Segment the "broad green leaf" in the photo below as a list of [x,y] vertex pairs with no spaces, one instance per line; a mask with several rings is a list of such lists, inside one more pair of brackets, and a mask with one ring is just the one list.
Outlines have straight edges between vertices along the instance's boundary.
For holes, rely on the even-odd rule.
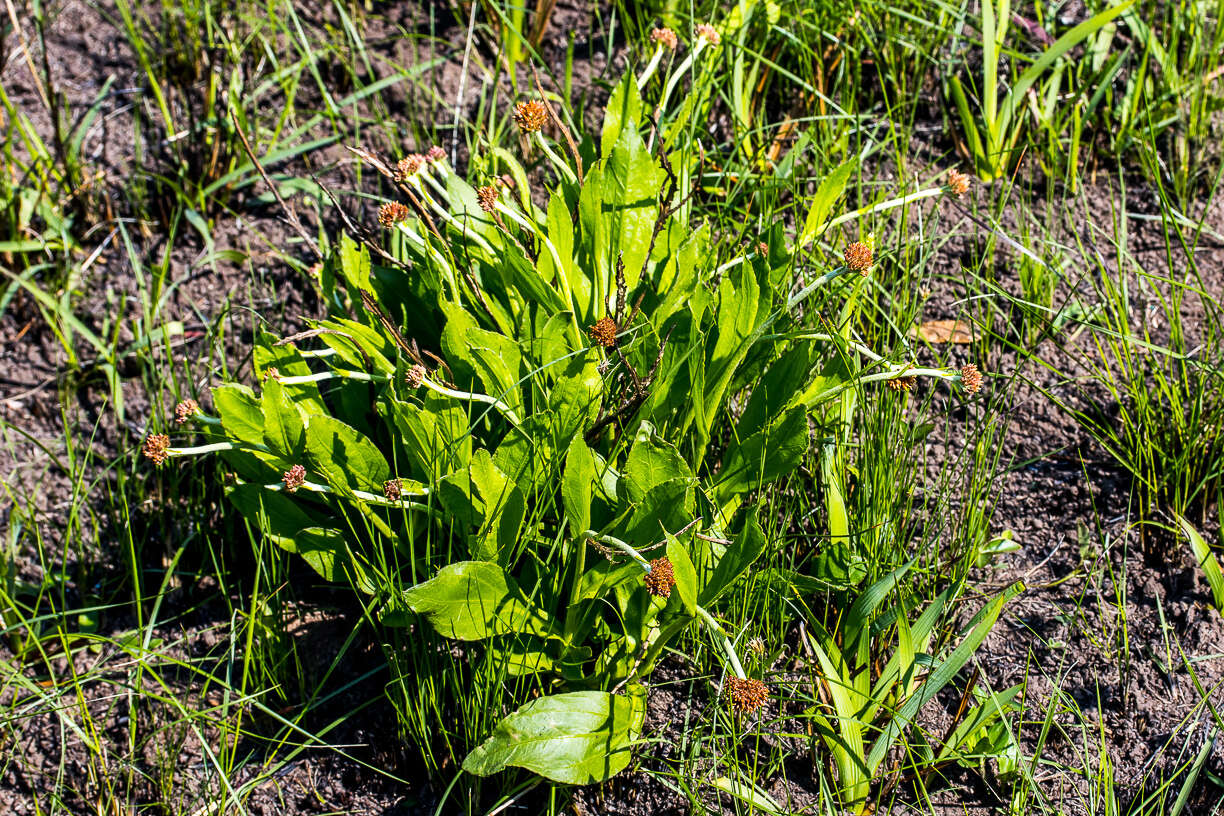
[[[401,605],[426,618],[441,635],[454,639],[469,641],[513,633],[522,633],[548,637],[549,622],[542,612],[536,608],[500,566],[486,561],[463,561],[446,566],[434,577],[405,591],[400,598]],[[383,615],[383,622],[388,625],[406,625],[409,621],[398,608],[398,603]]]
[[504,671],[509,677],[518,677],[553,671],[555,667],[555,661],[544,649],[544,642],[538,639],[519,636],[512,636],[501,642],[491,642],[486,649],[485,660],[491,671],[496,672]]
[[479,449],[473,457],[469,470],[471,478],[483,501],[483,520],[474,551],[477,557],[486,560],[496,560],[499,554],[510,550],[518,538],[519,530],[525,514],[525,504],[521,490],[493,462],[487,449]]
[[519,385],[520,352],[516,341],[502,334],[472,327],[464,335],[469,359],[475,369],[489,396],[495,397],[510,406],[521,418],[523,409],[522,390]]
[[281,544],[284,549],[298,554],[320,575],[329,582],[337,583],[348,581],[363,593],[372,594],[376,591],[375,585],[360,562],[351,551],[344,536],[339,530],[317,527],[300,530],[291,545]]
[[364,245],[360,245],[346,233],[342,233],[340,240],[340,272],[351,288],[360,289],[370,289],[370,271],[371,265],[368,250]]
[[676,590],[683,606],[690,615],[696,613],[697,597],[697,580],[695,567],[687,551],[678,539],[670,533],[666,533],[667,542],[666,551],[667,557],[671,563],[676,584]]
[[303,449],[305,432],[303,420],[296,405],[289,399],[284,389],[276,379],[270,378],[264,383],[261,401],[264,423],[264,441],[268,448],[286,459],[293,460],[297,459]]
[[599,691],[580,691],[538,698],[526,704],[500,722],[491,737],[469,754],[463,764],[464,770],[478,776],[488,776],[511,766],[524,768],[561,784],[584,785],[607,780],[625,768],[631,759],[630,748],[643,723],[644,711],[631,697]]
[[555,438],[558,445],[565,445],[570,437],[583,431],[593,424],[598,415],[603,395],[603,384],[596,357],[589,353],[584,356],[573,357],[568,361],[549,395],[549,407],[556,421]]
[[792,471],[801,464],[809,446],[809,432],[806,410],[800,405],[788,411],[773,424],[729,447],[718,474],[716,489],[717,500],[720,504],[735,495],[759,488]]
[[223,429],[232,440],[250,445],[262,446],[264,442],[264,420],[259,401],[249,387],[238,384],[226,384],[214,388],[212,392],[214,405],[219,415]]
[[246,483],[227,489],[226,496],[239,511],[258,526],[263,533],[280,546],[291,550],[294,539],[301,529],[318,526],[319,522],[304,509],[301,504],[281,491],[270,490],[261,485]]
[[821,182],[810,204],[803,231],[798,246],[805,247],[823,232],[831,214],[834,205],[842,195],[852,173],[857,165],[857,158],[852,158],[832,170]]
[[359,490],[381,495],[384,483],[390,478],[390,470],[384,457],[371,441],[348,425],[328,415],[313,417],[306,431],[306,450],[315,470],[323,474],[330,486],[344,494]]
[[564,473],[561,486],[562,499],[571,535],[576,538],[581,536],[590,526],[591,521],[590,510],[596,473],[594,458],[590,449],[580,436],[575,436],[567,452]]
[[601,133],[601,158],[607,158],[620,139],[622,131],[626,129],[637,129],[640,119],[642,102],[636,82],[631,72],[626,72],[609,97],[605,110]]
[[693,475],[684,458],[672,444],[660,438],[649,423],[643,422],[631,448],[623,473],[628,499],[634,503],[640,503],[652,489],[667,482],[678,480],[691,482]]
[[745,523],[743,528],[728,548],[723,552],[706,584],[702,589],[698,601],[700,605],[707,606],[735,582],[759,556],[764,550],[766,543],[765,535],[758,523],[754,513]]

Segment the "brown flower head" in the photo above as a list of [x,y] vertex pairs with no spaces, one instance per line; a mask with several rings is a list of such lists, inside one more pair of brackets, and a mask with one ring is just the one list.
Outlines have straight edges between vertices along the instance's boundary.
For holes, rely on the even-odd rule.
[[542,130],[548,121],[548,108],[542,101],[533,100],[516,103],[514,114],[514,121],[523,133],[528,134]]
[[409,217],[410,213],[407,207],[403,204],[397,201],[393,201],[382,204],[379,209],[378,214],[378,220],[380,225],[384,228],[390,228],[399,223],[403,222]]
[[892,391],[906,392],[910,391],[916,383],[917,377],[913,375],[908,376],[901,376],[886,381],[888,386]]
[[159,466],[165,463],[169,457],[170,438],[164,434],[154,434],[147,437],[143,446],[143,455],[155,464]]
[[650,36],[651,40],[662,45],[670,50],[675,50],[678,46],[678,40],[677,36],[673,30],[666,27],[653,29]]
[[277,367],[268,367],[264,373],[264,380],[281,380],[281,375]]
[[762,241],[756,245],[757,253],[762,257],[769,257],[769,246],[766,242]]
[[603,317],[588,329],[588,333],[596,344],[605,348],[614,348],[616,345],[616,337],[618,329],[616,322],[610,317]]
[[649,561],[650,570],[645,574],[644,579],[647,590],[651,595],[664,598],[669,598],[675,582],[673,567],[670,561],[666,556]]
[[699,39],[703,39],[712,45],[718,45],[721,41],[721,37],[715,28],[708,24],[703,23],[696,26],[695,30]]
[[282,479],[285,489],[289,492],[294,492],[303,486],[305,482],[306,472],[305,468],[301,464],[296,464],[283,474]]
[[969,190],[970,184],[969,176],[955,169],[951,169],[948,173],[947,185],[950,191],[958,196],[962,196]]
[[482,211],[489,213],[493,213],[497,201],[499,197],[499,190],[497,186],[493,185],[488,185],[480,188],[476,191],[478,203]]
[[425,155],[426,159],[431,162],[436,162],[444,160],[446,156],[445,150],[441,146],[434,145],[429,148]]
[[176,405],[175,412],[176,422],[181,425],[186,423],[194,416],[200,412],[200,406],[195,400],[190,398],[182,401]]
[[408,371],[406,375],[405,380],[409,388],[416,389],[421,385],[425,378],[427,372],[423,365],[419,364],[414,364]]
[[396,165],[394,172],[394,179],[398,182],[403,182],[420,171],[426,162],[426,157],[419,154],[411,154],[401,159]]
[[397,501],[401,498],[402,486],[401,480],[397,478],[393,478],[384,482],[383,487],[383,493],[385,498],[389,501]]
[[869,246],[861,242],[853,242],[844,249],[844,258],[846,267],[865,276],[870,270],[873,260],[873,253]]
[[974,394],[978,392],[982,385],[982,377],[980,372],[976,365],[972,364],[966,364],[960,371],[962,385],[966,393],[970,394]]
[[733,710],[741,714],[751,714],[760,709],[768,699],[768,688],[764,682],[758,679],[731,677],[724,682],[724,691]]

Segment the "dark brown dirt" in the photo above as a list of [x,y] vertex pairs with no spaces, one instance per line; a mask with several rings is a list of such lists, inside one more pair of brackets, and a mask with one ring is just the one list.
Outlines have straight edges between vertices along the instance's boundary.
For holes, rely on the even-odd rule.
[[[994,386],[1007,392],[1010,418],[1002,459],[1010,465],[999,485],[992,530],[1012,530],[1024,549],[978,576],[985,591],[1022,579],[1029,588],[1012,604],[978,656],[985,683],[999,690],[1028,677],[1030,694],[1018,726],[1022,748],[1032,750],[1051,710],[1045,756],[1070,768],[1096,767],[1100,740],[1126,804],[1197,751],[1211,727],[1202,694],[1222,705],[1224,626],[1180,541],[1160,538],[1168,559],[1154,565],[1142,553],[1125,474],[1042,390],[1074,395],[1046,369],[1029,365],[1012,380],[1013,356],[984,361]],[[201,678],[227,665],[236,636],[223,590],[207,579],[171,590],[156,637],[165,643],[145,676],[136,676],[131,654],[111,647],[77,650],[71,665],[61,656],[23,672],[29,684],[5,684],[0,703],[9,718],[0,731],[0,813],[34,814],[53,789],[66,794],[68,812],[89,812],[108,785],[137,807],[158,803],[169,813],[191,813],[222,784],[208,757],[220,752],[224,698]],[[133,371],[124,382],[125,416],[117,417],[101,383],[81,377],[29,299],[18,296],[0,318],[0,412],[9,434],[0,461],[12,497],[4,509],[10,525],[17,508],[52,537],[64,535],[64,509],[91,500],[74,489],[77,474],[56,464],[65,451],[65,421],[75,434],[88,433],[100,458],[131,450],[153,410],[166,410]],[[347,749],[271,750],[265,738],[275,723],[252,712],[249,732],[232,747],[239,768],[225,783],[240,787],[266,764],[282,766],[247,793],[249,813],[432,813],[440,792],[423,781],[395,731],[376,645],[360,637],[340,663],[344,679],[371,675],[314,710],[304,726],[317,731],[339,722],[323,739]],[[283,260],[294,234],[275,211],[239,206],[217,220],[210,250],[194,235],[180,236],[169,252],[169,279],[177,285],[161,319],[185,324],[173,351],[202,387],[222,361],[240,368],[256,320],[286,332],[317,308],[303,278]],[[96,328],[105,315],[133,314],[135,283],[113,219],[124,207],[115,197],[134,160],[128,90],[141,85],[133,55],[113,25],[114,9],[68,1],[57,11],[48,36],[49,65],[69,108],[76,114],[94,103],[107,76],[117,79],[85,148],[96,173],[95,222],[80,230],[89,248],[105,246],[85,274],[75,311]],[[452,121],[471,116],[492,59],[479,44],[464,66],[465,25],[439,4],[380,6],[369,20],[368,45],[394,65],[421,63],[420,42],[399,36],[402,31],[435,34],[442,61],[430,71],[435,99],[413,99],[405,88],[389,94],[391,105],[429,114],[432,132],[411,134],[420,145],[437,137],[447,145]],[[716,681],[670,662],[654,677],[642,767],[600,787],[578,792],[574,812],[663,816],[689,812],[687,801],[660,781],[681,742],[687,717],[702,717]],[[562,62],[569,32],[575,33],[575,90],[597,100],[604,93],[597,81],[624,59],[621,43],[607,43],[586,3],[561,2],[543,48],[549,65]],[[338,598],[306,594],[304,605],[287,610],[284,635],[317,678],[360,618]],[[968,291],[958,265],[979,250],[985,234],[971,222],[960,222],[959,236],[942,251],[924,318],[958,317]],[[998,779],[965,772],[934,797],[949,812],[995,813],[1004,803]],[[1093,781],[1044,766],[1037,774],[1048,801],[1065,814],[1099,812]],[[810,771],[797,762],[759,783],[776,799],[803,813],[818,801]],[[113,553],[115,531],[102,524],[96,541],[88,523],[73,531],[89,533],[61,566],[22,562],[21,578],[38,583],[58,568],[71,572],[79,556]],[[1129,249],[1149,273],[1169,272],[1159,222],[1133,221]],[[8,93],[48,131],[25,61],[10,57],[0,74]],[[342,190],[355,178],[346,155],[334,147],[289,169],[324,176]],[[1224,299],[1224,249],[1207,236],[1197,255],[1211,296]],[[133,230],[137,257],[150,265],[168,249],[156,225]],[[1087,194],[1092,219],[1107,225],[1114,192],[1100,185]],[[115,640],[138,626],[129,612],[104,615],[102,632]],[[1077,213],[1052,212],[1048,218],[1062,239],[1085,223]],[[88,678],[84,701],[54,692],[72,672]],[[1083,371],[1079,363],[1048,343],[1037,350],[1065,369]],[[100,750],[90,751],[75,730],[84,722],[96,727]],[[1019,287],[1005,251],[999,283],[1012,293]],[[1204,534],[1218,535],[1219,507],[1202,514]],[[1212,203],[1207,223],[1224,234],[1224,206]],[[1215,748],[1206,769],[1224,777],[1224,748]],[[1203,777],[1191,804],[1219,792]],[[66,421],[55,399],[60,389],[73,395]],[[956,439],[933,441],[932,459],[957,446]],[[1063,299],[1079,291],[1073,279],[1058,290]],[[289,695],[278,703],[287,713],[302,702]],[[6,675],[14,656],[5,645],[0,654]],[[287,253],[307,267],[311,256],[303,250]],[[235,249],[242,260],[208,258]],[[208,713],[187,722],[183,711]]]

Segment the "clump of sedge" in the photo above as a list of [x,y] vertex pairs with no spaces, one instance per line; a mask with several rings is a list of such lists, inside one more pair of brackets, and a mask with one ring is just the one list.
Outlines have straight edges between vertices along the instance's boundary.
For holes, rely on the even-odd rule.
[[175,408],[175,415],[177,424],[181,425],[186,423],[194,416],[200,412],[200,406],[195,400],[189,398],[178,403]]
[[843,253],[846,267],[862,275],[866,276],[871,268],[873,260],[873,252],[867,244],[860,242],[853,242],[846,247]]
[[154,434],[147,437],[143,446],[143,455],[154,463],[155,465],[160,466],[168,460],[169,456],[170,438],[164,434]]
[[675,50],[678,46],[678,40],[677,36],[673,30],[669,28],[664,27],[653,29],[650,36],[651,40],[662,45],[670,50]]
[[741,714],[752,714],[761,708],[768,699],[768,688],[762,680],[748,678],[730,677],[725,681],[724,691],[733,710]]
[[617,345],[616,337],[618,329],[616,322],[610,317],[603,317],[588,329],[588,333],[596,344],[605,348],[613,348]]
[[286,491],[291,492],[295,492],[305,484],[306,469],[300,464],[296,464],[283,474],[282,479]]
[[384,204],[379,208],[378,215],[379,224],[384,228],[390,228],[397,224],[406,220],[410,214],[408,208],[403,204],[397,201],[392,201]]
[[665,598],[669,598],[675,582],[673,567],[670,561],[666,556],[649,561],[650,570],[645,574],[644,579],[647,590],[653,596]]
[[548,121],[548,111],[546,106],[542,101],[532,100],[517,103],[513,115],[515,123],[524,134],[529,134],[542,130]]

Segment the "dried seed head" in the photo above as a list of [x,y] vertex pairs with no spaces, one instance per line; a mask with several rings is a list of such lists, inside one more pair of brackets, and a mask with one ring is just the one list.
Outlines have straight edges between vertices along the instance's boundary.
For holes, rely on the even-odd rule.
[[645,574],[644,581],[649,594],[658,597],[669,598],[675,582],[673,567],[670,561],[666,556],[649,561],[650,570]]
[[181,425],[186,423],[194,416],[200,412],[200,406],[195,400],[190,398],[182,401],[177,404],[175,410],[175,415],[177,424]]
[[666,27],[653,29],[650,36],[651,40],[662,45],[670,50],[675,50],[678,46],[678,40],[677,36],[673,30]]
[[853,242],[844,249],[844,258],[846,267],[865,276],[869,273],[873,260],[873,252],[867,244],[860,242]]
[[478,203],[482,211],[489,213],[493,213],[497,201],[499,197],[499,188],[493,185],[488,185],[480,188],[476,191]]
[[414,364],[408,371],[406,375],[405,380],[409,388],[416,389],[421,385],[425,378],[427,372],[423,365],[419,364]]
[[548,110],[545,104],[540,101],[533,100],[520,102],[515,106],[514,121],[523,133],[528,134],[542,130],[548,121]]
[[441,146],[434,145],[429,148],[425,155],[426,159],[431,162],[436,162],[445,160],[446,156],[445,150]]
[[165,463],[169,457],[170,438],[164,434],[154,434],[147,437],[143,446],[143,455],[150,460],[156,465],[159,466]]
[[766,647],[764,639],[759,636],[755,636],[747,642],[747,649],[758,657],[764,656]]
[[887,385],[891,390],[901,392],[909,392],[916,383],[917,377],[913,375],[908,376],[902,376],[887,380]]
[[397,478],[393,478],[384,482],[383,487],[383,493],[385,498],[389,501],[397,501],[401,498],[402,488],[401,480]]
[[970,180],[968,175],[960,172],[954,168],[948,171],[948,180],[947,185],[950,191],[956,195],[961,196],[968,192],[970,185]]
[[703,23],[696,26],[695,30],[699,39],[703,39],[712,45],[718,45],[721,41],[721,37],[715,28],[708,24]]
[[736,677],[729,677],[724,684],[724,691],[733,710],[741,714],[751,714],[760,709],[766,702],[768,698],[768,688],[763,681],[756,679],[744,679]]
[[610,317],[603,317],[588,329],[588,332],[595,343],[605,348],[614,348],[616,345],[616,337],[618,329],[616,322]]
[[281,380],[281,375],[279,371],[276,367],[268,367],[264,373],[264,380]]
[[282,479],[285,489],[289,492],[294,492],[303,486],[305,482],[306,472],[305,468],[301,464],[296,464],[283,474]]
[[975,394],[980,390],[982,383],[982,376],[976,365],[972,364],[966,364],[960,371],[962,385],[966,393],[971,394]]
[[410,213],[407,207],[403,204],[397,201],[392,201],[384,204],[379,208],[378,215],[379,224],[384,228],[390,228],[399,223],[403,222],[409,217]]

